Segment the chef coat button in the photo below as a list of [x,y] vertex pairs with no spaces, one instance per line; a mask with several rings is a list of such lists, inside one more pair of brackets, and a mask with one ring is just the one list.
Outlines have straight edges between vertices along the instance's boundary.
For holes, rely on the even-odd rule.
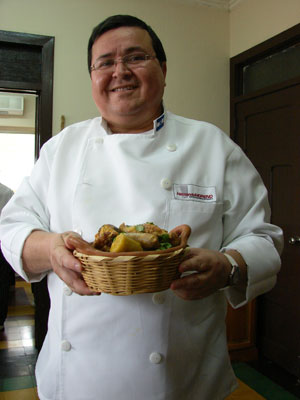
[[73,293],[72,289],[67,286],[64,286],[63,291],[66,296],[69,296]]
[[162,360],[162,355],[160,353],[156,352],[152,352],[149,357],[150,362],[154,364],[159,364]]
[[167,149],[169,152],[173,152],[177,150],[177,148],[176,144],[171,143],[167,145]]
[[163,188],[167,190],[171,188],[172,184],[172,182],[167,178],[163,178],[160,183],[162,188]]
[[159,305],[159,304],[163,304],[165,301],[165,294],[163,293],[155,293],[154,295],[153,293],[152,299],[153,303]]
[[65,340],[64,339],[61,343],[61,348],[62,350],[67,352],[71,350],[71,343],[69,341]]

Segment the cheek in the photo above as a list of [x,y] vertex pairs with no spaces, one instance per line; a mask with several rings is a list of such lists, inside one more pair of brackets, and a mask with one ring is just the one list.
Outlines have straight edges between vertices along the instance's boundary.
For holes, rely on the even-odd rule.
[[92,95],[96,105],[98,105],[102,103],[104,98],[106,94],[105,88],[107,87],[107,79],[104,79],[104,77],[98,78],[96,78],[92,79]]
[[100,76],[102,77],[97,77],[93,79],[92,80],[92,91],[94,96],[99,96],[103,95],[108,84],[108,79],[104,77],[106,76]]
[[153,75],[148,81],[148,92],[150,96],[154,98],[158,97],[162,97],[161,96],[164,90],[165,83],[163,76],[158,76]]

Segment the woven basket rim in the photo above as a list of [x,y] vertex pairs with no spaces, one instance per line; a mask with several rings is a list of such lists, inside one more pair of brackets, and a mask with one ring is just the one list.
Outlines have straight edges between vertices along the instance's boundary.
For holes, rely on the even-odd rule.
[[[178,246],[173,248],[172,247],[173,252],[164,252],[164,253],[157,251],[158,252],[150,251],[145,254],[140,254],[131,252],[113,253],[117,255],[113,257],[110,256],[111,253],[106,252],[102,252],[102,255],[96,254],[90,254],[84,253],[74,250],[73,253],[77,258],[83,258],[93,260],[98,260],[102,259],[107,261],[111,260],[112,261],[117,261],[120,259],[123,261],[129,261],[133,259],[139,260],[150,258],[154,255],[154,259],[158,260],[166,255],[168,259],[173,257],[188,249],[188,246]],[[146,253],[144,252],[138,252],[141,253]]]

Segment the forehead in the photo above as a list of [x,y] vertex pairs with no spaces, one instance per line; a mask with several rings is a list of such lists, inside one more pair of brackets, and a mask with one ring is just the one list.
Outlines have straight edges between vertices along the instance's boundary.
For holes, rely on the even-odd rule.
[[104,54],[109,54],[122,53],[127,51],[132,48],[139,48],[148,52],[152,51],[152,53],[154,52],[152,44],[152,40],[150,36],[147,31],[141,28],[137,27],[120,27],[108,31],[95,40],[92,49],[92,58],[98,57]]

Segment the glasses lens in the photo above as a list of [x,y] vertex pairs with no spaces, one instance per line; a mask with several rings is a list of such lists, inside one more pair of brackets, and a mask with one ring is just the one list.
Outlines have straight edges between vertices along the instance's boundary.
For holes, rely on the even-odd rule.
[[147,55],[143,53],[134,53],[136,54],[132,54],[123,58],[123,62],[127,64],[133,65],[137,65],[145,63],[145,62],[148,58],[148,55]]

